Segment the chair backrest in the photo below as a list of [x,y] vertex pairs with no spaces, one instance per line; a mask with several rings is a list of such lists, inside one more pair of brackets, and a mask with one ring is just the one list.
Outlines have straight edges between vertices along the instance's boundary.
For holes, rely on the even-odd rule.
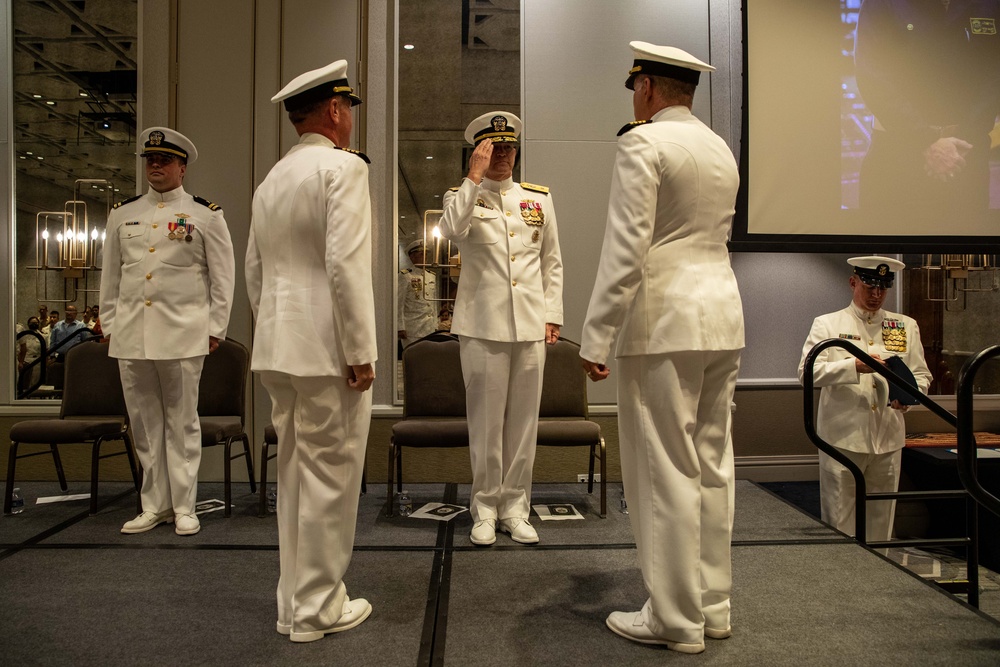
[[547,353],[545,365],[539,415],[541,418],[566,417],[587,418],[587,379],[581,365],[579,344],[561,337],[554,346],[546,346]]
[[245,423],[245,401],[247,374],[249,362],[249,351],[243,344],[237,341],[227,339],[220,342],[219,347],[206,357],[203,368],[199,386],[198,416],[240,416],[241,424]]
[[466,414],[465,387],[460,358],[460,345],[455,335],[435,333],[427,336],[407,346],[403,352],[404,418],[421,417],[455,417],[464,418]]
[[65,378],[60,415],[64,418],[69,417],[102,416],[117,416],[128,417],[119,373],[118,360],[108,355],[109,345],[94,340],[83,342],[74,346],[67,351],[65,359]]

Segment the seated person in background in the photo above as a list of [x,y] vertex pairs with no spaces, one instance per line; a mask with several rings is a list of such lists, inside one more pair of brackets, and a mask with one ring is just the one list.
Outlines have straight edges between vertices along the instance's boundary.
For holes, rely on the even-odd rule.
[[86,306],[82,316],[82,322],[88,329],[93,330],[95,321],[94,319],[92,307]]
[[103,332],[100,319],[100,311],[99,304],[94,304],[91,308],[93,315],[93,325],[91,328],[95,336],[103,336]]
[[[73,346],[91,336],[76,333],[83,329],[87,329],[85,324],[77,320],[77,309],[75,305],[69,303],[66,307],[65,319],[54,324],[50,332],[49,347],[55,350],[51,356],[54,360],[61,360],[67,351]],[[74,339],[61,348],[56,349],[61,343],[70,338]]]

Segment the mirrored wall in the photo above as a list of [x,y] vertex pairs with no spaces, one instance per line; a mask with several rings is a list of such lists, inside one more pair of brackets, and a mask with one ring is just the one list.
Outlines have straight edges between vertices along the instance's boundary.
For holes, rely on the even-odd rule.
[[[98,302],[105,225],[111,205],[136,193],[135,154],[137,95],[137,0],[11,0],[12,41],[13,143],[15,210],[13,235],[15,252],[14,281],[15,354],[16,398],[60,398],[61,365],[52,353],[65,352],[66,347],[100,330]],[[57,321],[80,321],[86,329],[54,351],[50,331]]]
[[[505,110],[520,115],[521,75],[520,0],[398,0],[397,87],[398,110],[397,133],[398,177],[397,193],[399,270],[396,290],[398,353],[404,345],[432,331],[450,329],[451,305],[459,276],[460,249],[443,242],[434,233],[444,192],[462,182],[471,148],[464,142],[464,129],[472,119],[491,110]],[[397,374],[397,401],[402,396]]]

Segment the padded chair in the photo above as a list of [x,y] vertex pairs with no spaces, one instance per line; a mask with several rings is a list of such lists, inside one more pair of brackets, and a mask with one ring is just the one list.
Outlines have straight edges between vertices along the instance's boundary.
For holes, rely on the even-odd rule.
[[[199,385],[198,415],[200,419],[203,448],[224,444],[225,467],[224,472],[224,516],[229,517],[231,513],[231,473],[232,461],[238,458],[245,458],[251,493],[257,492],[250,444],[245,429],[245,406],[247,374],[249,365],[249,352],[243,344],[229,339],[221,341],[217,349],[206,357]],[[238,441],[243,443],[243,451],[234,455],[231,446]]]
[[433,333],[407,346],[403,352],[403,380],[404,394],[403,419],[393,424],[389,450],[386,516],[392,516],[394,471],[398,491],[402,491],[402,447],[468,447],[469,439],[466,418],[465,386],[461,367],[459,343],[456,336],[446,333]]
[[[264,437],[264,441],[261,447],[261,455],[259,459],[260,471],[259,494],[258,517],[264,517],[266,513],[267,500],[266,496],[267,478],[268,468],[267,463],[277,456],[276,452],[272,453],[269,448],[279,445],[276,432],[272,424],[268,424],[265,428]],[[361,495],[367,494],[366,473],[366,465],[362,472],[361,489]]]
[[[94,341],[81,343],[71,348],[65,356],[65,382],[59,418],[17,422],[10,430],[11,441],[3,509],[4,514],[11,513],[12,493],[14,485],[16,460],[44,454],[52,454],[60,487],[65,492],[68,488],[57,445],[91,443],[91,491],[90,514],[97,513],[99,461],[112,456],[127,455],[134,484],[137,491],[140,487],[137,464],[128,430],[128,420],[117,360],[108,356],[108,345]],[[122,440],[125,450],[101,455],[101,447],[105,441]],[[49,449],[19,455],[18,450],[21,444],[47,445]]]
[[595,465],[595,459],[600,459],[600,476],[601,518],[606,517],[607,512],[606,483],[606,448],[599,424],[589,420],[587,393],[587,379],[580,362],[580,345],[563,337],[553,346],[546,346],[547,353],[544,372],[537,440],[537,446],[569,446],[590,447],[588,493],[593,493]]

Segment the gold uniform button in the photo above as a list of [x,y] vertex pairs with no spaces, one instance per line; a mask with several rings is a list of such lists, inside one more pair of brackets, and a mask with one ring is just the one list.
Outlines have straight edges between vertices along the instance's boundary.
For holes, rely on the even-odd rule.
[[505,190],[501,190],[500,193],[501,196],[505,196],[507,193],[507,191]]
[[146,274],[146,279],[149,280],[151,280],[152,276],[151,272]]
[[510,233],[509,231],[509,235],[512,239],[515,235],[515,232],[511,231]]
[[158,228],[158,224],[157,223],[153,223],[155,224],[152,224],[152,228],[154,229]]
[[159,202],[157,205],[158,208],[163,208],[165,207],[165,203],[163,202]]
[[873,388],[877,388],[877,384],[876,381],[873,380],[872,384]]
[[869,340],[868,344],[873,346],[874,342],[873,340]]
[[877,411],[877,406],[874,404],[871,405],[871,409],[874,413],[874,411]]
[[515,280],[512,281],[512,286],[516,287],[517,285],[517,281]]
[[505,211],[505,215],[509,217],[511,216],[511,212],[509,211]]
[[149,251],[151,253],[155,252],[155,248],[150,246]]
[[511,256],[511,262],[514,262],[516,258],[515,256]]
[[151,300],[146,300],[145,303],[146,306],[151,306],[152,304]]

